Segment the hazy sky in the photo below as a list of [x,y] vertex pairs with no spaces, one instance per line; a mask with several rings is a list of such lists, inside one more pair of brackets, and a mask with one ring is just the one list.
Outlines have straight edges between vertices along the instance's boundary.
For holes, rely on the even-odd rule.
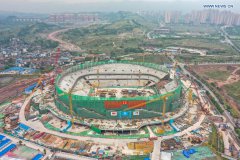
[[127,11],[148,10],[180,10],[187,11],[196,10],[200,10],[204,9],[203,5],[209,4],[218,5],[233,5],[233,8],[229,8],[227,9],[236,12],[240,12],[240,0],[0,0],[0,11],[9,11],[22,12],[43,13],[66,12],[71,12],[94,11],[116,11],[123,10]]

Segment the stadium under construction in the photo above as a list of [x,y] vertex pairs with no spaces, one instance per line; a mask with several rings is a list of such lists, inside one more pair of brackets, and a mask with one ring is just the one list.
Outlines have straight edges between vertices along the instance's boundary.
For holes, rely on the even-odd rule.
[[94,62],[82,64],[72,67],[62,72],[57,78],[55,82],[55,91],[56,89],[55,103],[58,109],[68,115],[85,118],[106,119],[139,119],[159,117],[168,112],[175,112],[175,110],[181,106],[182,83],[175,78],[175,77],[166,66],[141,62],[119,61],[110,61],[106,62]]

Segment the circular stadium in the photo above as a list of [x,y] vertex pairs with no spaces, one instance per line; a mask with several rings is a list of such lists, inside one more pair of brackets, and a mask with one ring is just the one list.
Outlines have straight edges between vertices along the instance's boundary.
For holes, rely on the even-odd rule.
[[[62,72],[57,78],[55,84],[56,94],[55,99],[55,103],[58,109],[69,115],[73,114],[76,117],[100,119],[137,119],[159,117],[162,115],[164,108],[166,112],[173,112],[182,105],[179,102],[182,92],[182,84],[171,76],[169,69],[163,65],[152,64],[150,63],[127,61],[108,61],[106,62],[94,62],[82,64],[72,67]],[[161,97],[167,97],[166,102],[164,107],[164,99]]]

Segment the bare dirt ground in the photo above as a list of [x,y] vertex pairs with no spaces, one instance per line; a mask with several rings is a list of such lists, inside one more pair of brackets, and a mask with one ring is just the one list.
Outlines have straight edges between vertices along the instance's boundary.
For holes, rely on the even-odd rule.
[[[216,83],[216,85],[220,88],[222,88],[224,85],[229,84],[236,82],[238,82],[240,79],[240,66],[236,65],[206,65],[202,66],[192,66],[193,71],[197,73],[204,78],[210,83],[212,82]],[[216,79],[210,75],[207,74],[209,73],[213,73],[216,72],[220,74],[223,74],[221,78],[221,79],[225,79],[224,80]]]
[[[232,84],[240,81],[240,66],[238,65],[206,65],[204,66],[193,66],[191,67],[195,73],[199,74],[202,77],[208,82],[211,83],[215,83],[215,84],[220,90],[219,89],[220,94],[222,94],[227,102],[240,113],[240,105],[237,101],[237,100],[230,96],[227,91],[224,87],[226,85]],[[213,73],[215,72],[218,74],[222,74],[220,78],[221,79],[214,79],[214,76],[210,75],[213,74]]]
[[237,67],[231,74],[227,79],[227,80],[222,82],[218,82],[218,85],[220,88],[227,84],[231,84],[235,82],[238,82],[240,79],[240,67]]
[[[3,87],[0,88],[0,103],[1,103],[15,97],[19,95],[21,95],[25,88],[26,88],[30,85],[31,85],[39,80],[36,78],[33,79],[17,79]],[[0,78],[0,82],[1,80],[3,78]]]

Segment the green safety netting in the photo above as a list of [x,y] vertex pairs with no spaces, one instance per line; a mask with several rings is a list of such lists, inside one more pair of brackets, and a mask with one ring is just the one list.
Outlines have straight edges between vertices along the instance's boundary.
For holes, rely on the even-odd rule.
[[[108,110],[104,106],[104,101],[132,101],[145,100],[146,102],[160,97],[165,94],[156,94],[152,96],[146,97],[133,97],[125,98],[127,97],[121,98],[113,98],[95,97],[76,95],[72,94],[72,98],[73,110],[76,115],[81,117],[96,118],[104,118],[119,119],[110,115],[112,111],[121,111],[128,107],[126,106],[122,106],[121,108]],[[63,91],[58,85],[61,78],[63,76],[70,73],[75,72],[79,70],[95,66],[100,65],[115,63],[121,63],[134,64],[144,66],[165,72],[168,72],[168,69],[166,67],[155,64],[141,62],[121,61],[111,61],[105,62],[94,62],[82,64],[72,67],[63,72],[62,74],[57,77],[55,85],[57,95],[60,95],[55,101],[57,107],[65,113],[69,114],[69,97],[68,93]],[[158,100],[151,103],[149,103],[142,109],[138,109],[139,115],[133,115],[131,118],[140,118],[139,116],[140,114],[142,118],[147,118],[159,116],[162,111],[163,107],[163,100]],[[179,81],[179,85],[173,92],[172,90],[173,96],[168,97],[166,105],[166,112],[173,111],[180,106],[179,98],[181,97],[182,85]]]

